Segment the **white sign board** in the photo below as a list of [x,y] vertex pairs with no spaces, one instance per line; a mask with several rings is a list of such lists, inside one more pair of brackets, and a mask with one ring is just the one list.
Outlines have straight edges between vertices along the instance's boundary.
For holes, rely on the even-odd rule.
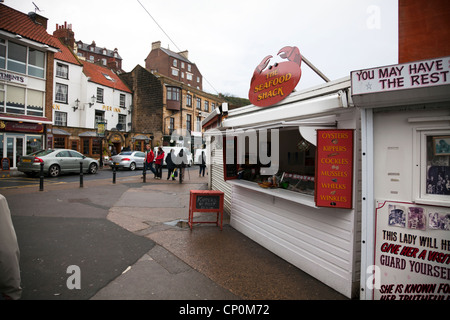
[[352,94],[357,95],[408,89],[445,85],[450,83],[450,57],[420,61],[396,65],[380,67],[371,69],[367,69],[351,72]]
[[377,201],[376,218],[375,265],[379,269],[375,274],[374,299],[389,300],[450,300],[450,208],[446,207],[427,206],[404,202],[384,201]]
[[13,74],[6,72],[0,71],[0,81],[5,81],[14,83],[19,84],[26,85],[28,80],[27,77],[19,75]]

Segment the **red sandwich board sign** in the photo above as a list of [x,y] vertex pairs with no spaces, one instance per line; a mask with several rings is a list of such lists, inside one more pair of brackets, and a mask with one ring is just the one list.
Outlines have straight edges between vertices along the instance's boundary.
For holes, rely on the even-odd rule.
[[353,129],[331,130],[325,130],[319,129],[317,133],[315,193],[315,198],[316,206],[321,207],[346,208],[352,209],[353,179]]

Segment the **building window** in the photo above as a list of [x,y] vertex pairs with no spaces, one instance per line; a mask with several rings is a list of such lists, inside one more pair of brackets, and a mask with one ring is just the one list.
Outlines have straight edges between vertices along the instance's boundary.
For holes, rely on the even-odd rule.
[[82,138],[82,153],[87,156],[95,157],[100,155],[101,151],[101,146],[102,142],[100,138]]
[[[2,84],[0,84],[0,112],[4,112],[5,100],[5,96],[4,85]],[[1,156],[1,152],[0,154]]]
[[4,39],[0,39],[0,67],[1,69],[5,69],[6,61],[6,41]]
[[55,136],[54,139],[54,148],[58,148],[65,149],[66,147],[66,138],[63,136]]
[[58,126],[67,126],[67,112],[55,111],[55,125]]
[[176,67],[177,67],[178,63],[177,59],[174,59],[173,62],[173,66]]
[[45,76],[45,53],[31,48],[29,48],[28,61],[28,74],[32,76],[35,76],[40,78],[44,78]]
[[189,63],[187,66],[188,71],[191,72],[191,66]]
[[25,90],[26,89],[12,86],[7,86],[6,97],[6,112],[9,113],[21,114],[25,114]]
[[100,122],[104,122],[105,120],[105,112],[100,110],[96,110],[95,113],[95,122],[94,127],[96,128],[98,127],[98,123]]
[[190,81],[192,81],[193,78],[193,74],[189,73],[186,73],[186,79]]
[[44,93],[40,91],[32,90],[28,89],[27,92],[27,113],[28,115],[39,116],[43,116],[44,104]]
[[126,108],[126,99],[125,94],[120,94],[119,99],[119,106],[124,109]]
[[100,88],[97,88],[97,93],[96,102],[99,103],[103,103],[104,93],[104,89]]
[[201,117],[197,116],[196,129],[197,132],[200,132],[202,130],[201,125],[201,121],[202,121]]
[[186,106],[188,107],[192,107],[192,95],[188,94],[186,96]]
[[57,63],[56,74],[56,76],[61,78],[68,79],[68,65],[66,65],[61,63]]
[[205,99],[204,106],[204,111],[209,112],[209,101],[206,101]]
[[190,132],[192,129],[192,116],[189,114],[185,115],[187,116],[186,125],[186,129]]
[[167,100],[181,101],[180,100],[180,89],[175,87],[167,87]]
[[67,104],[68,102],[68,86],[63,84],[57,83],[56,84],[55,101],[58,102]]
[[[0,68],[6,68],[11,71],[22,73],[41,78],[45,78],[45,54],[44,52],[8,41],[8,48],[6,48],[6,41],[1,38],[0,47]],[[8,52],[7,57],[6,56],[6,51]]]
[[197,81],[199,84],[200,81],[200,77],[197,77]]
[[174,118],[172,117],[170,118],[169,131],[169,135],[173,135],[172,134],[174,130],[175,124]]
[[185,63],[183,62],[181,62],[181,68],[184,69],[185,67]]
[[179,74],[179,70],[178,69],[172,68],[172,75],[174,76],[178,76]]
[[196,104],[196,108],[199,110],[201,110],[201,98],[196,98],[197,103]]
[[420,168],[415,173],[414,177],[419,187],[417,202],[427,204],[448,206],[450,203],[450,129],[434,130],[429,130],[417,131],[418,137],[420,143],[416,148],[416,152],[419,156],[416,160],[416,168]]
[[12,42],[8,42],[8,52],[7,69],[11,71],[14,71],[25,74],[26,72],[27,47]]
[[120,129],[120,127],[122,128],[121,131],[126,131],[126,115],[120,114],[118,116],[118,124]]

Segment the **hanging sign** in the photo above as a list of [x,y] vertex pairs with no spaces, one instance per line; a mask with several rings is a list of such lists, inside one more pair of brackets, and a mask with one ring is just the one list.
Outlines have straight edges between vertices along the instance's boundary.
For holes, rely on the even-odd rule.
[[322,207],[345,208],[352,208],[353,172],[353,129],[344,129],[342,130],[317,130],[316,178],[315,179],[315,196],[316,206]]
[[286,46],[279,51],[277,55],[286,60],[268,67],[270,60],[274,56],[270,56],[265,57],[255,70],[250,84],[249,97],[250,102],[255,106],[264,107],[270,106],[286,98],[296,87],[301,77],[301,55],[299,49],[295,47]]
[[374,260],[375,270],[373,280],[374,300],[450,300],[450,209],[446,207],[419,205],[414,203],[387,201],[377,201],[376,213],[375,262]]

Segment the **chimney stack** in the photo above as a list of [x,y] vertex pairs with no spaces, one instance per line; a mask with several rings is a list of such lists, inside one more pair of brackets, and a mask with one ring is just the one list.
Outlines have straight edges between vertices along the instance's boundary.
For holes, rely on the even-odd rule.
[[188,55],[188,50],[187,50],[177,53],[184,57],[188,60],[189,60]]
[[67,22],[64,22],[64,25],[58,26],[60,25],[56,24],[56,29],[53,33],[53,37],[54,36],[60,40],[63,44],[67,46],[73,51],[74,47],[75,39],[74,33],[72,30],[72,26],[71,24],[67,25]]
[[157,42],[153,42],[152,45],[152,50],[159,49],[161,46],[161,41],[155,41]]

